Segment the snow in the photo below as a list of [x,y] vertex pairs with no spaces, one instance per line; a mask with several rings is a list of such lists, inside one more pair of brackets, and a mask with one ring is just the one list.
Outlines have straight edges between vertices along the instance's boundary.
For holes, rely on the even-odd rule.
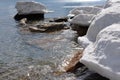
[[89,69],[94,71],[100,74],[101,75],[106,77],[110,79],[111,80],[120,80],[120,63],[119,65],[120,57],[120,24],[113,24],[109,26],[100,31],[99,34],[98,34],[95,42],[90,44],[90,45],[86,47],[83,53],[84,54],[82,58],[80,59],[80,63],[81,62],[86,65]]
[[[81,38],[81,37],[78,38],[78,42],[83,42],[78,44],[82,45],[85,47],[88,45],[84,44],[86,43],[95,42],[96,41],[96,37],[98,34],[102,29],[115,23],[118,23],[120,20],[120,6],[118,5],[115,6],[113,6],[102,10],[95,18],[92,22],[88,30],[86,35],[85,35],[85,38],[88,38],[84,41],[79,41],[82,40],[84,39],[82,39]],[[84,36],[82,37],[82,38],[84,37]],[[84,45],[86,45],[86,46],[84,46]],[[88,41],[90,42],[87,42]]]
[[76,16],[72,19],[70,20],[72,21],[68,21],[72,24],[76,24],[85,26],[89,26],[91,22],[91,19],[96,15],[90,14],[80,14]]
[[[101,75],[111,80],[120,80],[120,62],[119,64],[120,58],[120,0],[110,0],[106,6],[100,13],[96,15],[95,19],[93,20],[88,30],[86,35],[78,38],[78,41],[80,45],[84,48],[83,55],[83,56],[80,60],[80,62],[87,66],[89,69],[100,74]],[[107,5],[110,4],[109,6]]]
[[18,12],[18,14],[28,14],[41,13],[46,13],[47,11],[45,5],[41,3],[30,1],[32,2],[17,2],[16,7],[16,8]]
[[78,37],[78,42],[81,47],[85,48],[90,44],[93,42],[89,41],[87,37],[85,36],[81,36],[83,37]]

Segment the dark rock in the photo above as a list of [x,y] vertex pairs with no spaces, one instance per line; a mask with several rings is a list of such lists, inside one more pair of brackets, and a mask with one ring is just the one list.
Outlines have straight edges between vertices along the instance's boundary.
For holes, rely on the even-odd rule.
[[93,73],[91,74],[86,77],[84,77],[86,78],[82,80],[109,80],[109,79],[102,76],[96,73]]
[[67,26],[62,22],[60,23],[45,23],[37,25],[33,27],[29,27],[30,31],[33,32],[48,32],[57,31],[63,29],[65,28],[63,27]]
[[14,17],[14,19],[18,21],[24,18],[27,18],[27,20],[43,20],[44,18],[44,14],[40,13],[38,14],[16,14]]
[[66,17],[61,17],[59,18],[55,18],[52,20],[49,21],[51,22],[67,22],[68,20],[68,18]]
[[77,32],[79,37],[80,36],[84,36],[87,32],[89,26],[76,25],[74,24],[72,25],[71,26],[72,30],[78,31]]

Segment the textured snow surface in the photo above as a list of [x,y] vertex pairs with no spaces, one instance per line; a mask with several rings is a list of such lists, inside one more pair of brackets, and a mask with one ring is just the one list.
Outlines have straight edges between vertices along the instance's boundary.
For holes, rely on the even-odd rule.
[[[120,21],[120,5],[115,5],[117,6],[110,7],[102,10],[95,18],[92,22],[88,30],[86,36],[85,34],[85,38],[86,38],[88,39],[83,42],[82,40],[83,43],[79,43],[80,45],[86,45],[84,43],[95,42],[96,41],[96,37],[100,31],[106,27],[111,25],[115,23],[119,23]],[[81,37],[79,37],[78,40],[78,42],[82,42],[80,41],[81,39]],[[88,45],[84,46],[86,47]],[[90,42],[85,42],[88,41]]]
[[85,54],[83,56],[82,59],[80,59],[80,63],[81,62],[84,64],[90,69],[112,80],[120,80],[120,24],[114,24],[112,25],[111,25],[107,27],[100,31],[98,35],[97,36],[95,43],[93,43],[86,47],[86,48],[83,53]]

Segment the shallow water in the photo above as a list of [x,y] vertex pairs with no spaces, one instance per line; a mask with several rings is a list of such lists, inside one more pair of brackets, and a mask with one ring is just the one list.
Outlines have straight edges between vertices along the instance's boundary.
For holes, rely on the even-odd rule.
[[[52,33],[25,33],[20,31],[18,24],[13,18],[13,17],[16,13],[15,5],[16,1],[32,1],[30,0],[1,0],[0,5],[0,80],[64,80],[68,78],[72,80],[75,79],[74,74],[69,73],[65,73],[62,75],[56,75],[53,73],[57,66],[67,54],[72,54],[74,50],[75,47],[77,46],[75,42],[69,38],[61,39],[61,36],[63,37],[63,31],[56,32]],[[46,18],[51,17],[66,16],[69,10],[62,7],[67,5],[69,5],[63,2],[61,3],[56,1],[44,0],[35,0],[37,1],[46,4],[49,9],[55,11],[54,13],[50,13],[45,15]],[[47,42],[47,41],[44,43],[41,42],[45,40],[51,40],[51,42]],[[41,44],[38,45],[37,40],[40,41]],[[60,40],[57,39],[59,39],[60,37]]]

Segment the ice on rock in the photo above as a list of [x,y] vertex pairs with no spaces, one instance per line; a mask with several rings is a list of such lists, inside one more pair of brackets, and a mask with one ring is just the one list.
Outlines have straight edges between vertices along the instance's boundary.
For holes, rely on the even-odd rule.
[[[120,21],[120,5],[115,5],[117,6],[110,7],[102,10],[95,18],[92,22],[88,30],[86,36],[85,34],[85,38],[86,38],[88,39],[84,41],[80,41],[83,40],[84,36],[83,35],[82,40],[80,36],[78,39],[78,41],[80,45],[84,45],[84,43],[95,42],[96,41],[96,37],[98,34],[102,29],[115,23],[119,23]],[[85,42],[88,41],[90,42]],[[85,47],[88,45],[84,46]],[[81,42],[83,43],[80,43]]]
[[120,58],[120,24],[114,24],[112,25],[111,25],[107,27],[100,31],[98,35],[97,36],[95,43],[92,43],[88,46],[86,48],[83,53],[84,54],[82,58],[81,57],[80,62],[82,62],[84,64],[90,69],[100,74],[105,77],[109,78],[111,80],[120,80],[120,62],[119,64]]
[[76,8],[71,10],[69,13],[70,14],[78,15],[79,14],[94,14],[94,15],[98,13],[102,8],[97,7],[93,6],[81,6],[83,7]]

